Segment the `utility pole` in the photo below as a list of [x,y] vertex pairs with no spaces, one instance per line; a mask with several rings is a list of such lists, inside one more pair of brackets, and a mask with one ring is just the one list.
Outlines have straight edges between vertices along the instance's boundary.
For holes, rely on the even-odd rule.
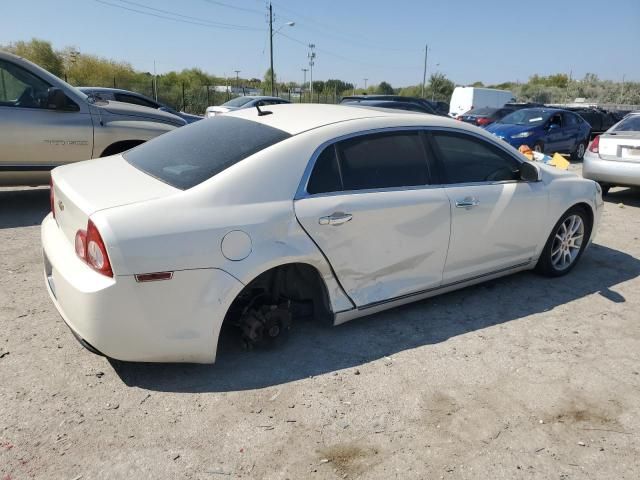
[[302,85],[302,88],[300,93],[301,97],[301,102],[302,104],[302,99],[304,94],[304,90],[306,86],[306,74],[309,69],[305,68],[300,69],[303,71],[304,77]]
[[428,49],[428,44],[425,44],[425,50],[424,65],[423,76],[421,92],[421,97],[424,98],[425,96],[425,88],[427,69]]
[[368,78],[364,78],[363,81],[364,79],[364,88],[366,94],[367,84]]
[[308,54],[310,70],[310,101],[312,104],[313,100],[313,67],[315,63],[315,59],[316,55],[314,51],[313,51],[315,48],[315,44],[309,44],[310,51]]
[[240,70],[234,70],[234,71],[236,74],[236,88],[239,93],[239,73],[242,71]]
[[274,77],[273,54],[273,18],[272,5],[269,1],[269,20],[270,42],[270,67],[271,87],[271,91],[270,93],[272,97],[274,94]]
[[156,101],[158,100],[157,85],[156,63],[155,59],[154,58],[154,83],[153,81],[154,89],[154,98]]
[[626,74],[623,74],[622,78],[621,91],[620,95],[619,104],[622,105],[624,98],[624,88],[625,78]]

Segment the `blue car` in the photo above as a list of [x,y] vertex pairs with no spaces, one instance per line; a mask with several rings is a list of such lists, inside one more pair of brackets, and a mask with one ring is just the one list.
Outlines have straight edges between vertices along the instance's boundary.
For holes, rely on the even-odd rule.
[[558,152],[571,154],[572,160],[582,160],[587,147],[591,131],[591,126],[577,114],[565,110],[550,108],[528,108],[515,111],[487,127],[487,131],[502,139],[516,148],[526,145],[535,151],[551,154]]

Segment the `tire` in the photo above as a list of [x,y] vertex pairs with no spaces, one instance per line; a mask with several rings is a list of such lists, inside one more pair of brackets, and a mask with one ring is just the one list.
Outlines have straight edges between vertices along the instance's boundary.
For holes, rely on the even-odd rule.
[[538,142],[534,145],[533,149],[535,152],[544,153],[544,146],[542,142]]
[[[565,275],[571,271],[579,261],[591,235],[592,221],[585,208],[580,206],[575,206],[565,212],[554,226],[551,232],[535,268],[537,273],[550,277],[557,277]],[[582,223],[576,224],[577,218]]]
[[571,159],[575,161],[582,161],[583,158],[586,151],[587,145],[587,141],[583,141],[577,144],[575,151],[571,153]]
[[611,185],[609,185],[598,182],[598,183],[600,186],[602,191],[602,195],[603,197],[607,195],[608,194],[611,187]]

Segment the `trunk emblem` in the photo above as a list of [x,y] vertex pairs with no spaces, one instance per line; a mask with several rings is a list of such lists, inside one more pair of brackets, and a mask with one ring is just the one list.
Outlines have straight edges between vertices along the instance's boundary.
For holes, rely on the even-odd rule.
[[62,201],[58,201],[58,206],[60,210],[60,211],[64,211],[64,205]]

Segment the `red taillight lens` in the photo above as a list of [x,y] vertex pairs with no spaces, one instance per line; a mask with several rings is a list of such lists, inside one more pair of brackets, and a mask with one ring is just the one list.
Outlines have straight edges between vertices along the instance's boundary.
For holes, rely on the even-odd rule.
[[599,153],[599,143],[600,135],[596,136],[589,147],[589,151],[593,152],[594,153]]
[[113,273],[105,245],[99,232],[93,222],[89,219],[86,231],[82,230],[78,230],[75,237],[75,249],[77,255],[96,271],[106,276],[113,277]]
[[54,219],[56,218],[55,211],[55,205],[54,190],[54,186],[52,178],[50,180],[50,206],[52,214]]
[[481,118],[477,118],[476,123],[480,126],[488,125],[491,121],[489,118],[485,117],[479,117]]
[[87,236],[87,232],[84,230],[78,230],[75,237],[75,250],[78,257],[86,261],[86,249],[87,241],[86,243]]

